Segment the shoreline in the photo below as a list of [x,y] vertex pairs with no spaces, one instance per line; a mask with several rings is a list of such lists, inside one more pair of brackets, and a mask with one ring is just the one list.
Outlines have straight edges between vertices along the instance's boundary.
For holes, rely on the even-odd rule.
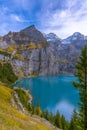
[[17,87],[14,86],[14,88],[13,86],[14,90],[19,89],[23,90],[25,92],[29,95],[29,103],[32,104],[33,98],[33,97],[29,90],[24,88],[23,85],[21,88]]
[[57,75],[48,75],[40,76],[40,75],[33,77],[31,76],[20,78],[11,85],[13,85],[22,80],[27,79],[25,78],[30,78],[43,77],[48,77],[61,76],[74,76],[74,74],[61,74]]
[[[32,104],[33,98],[33,97],[29,89],[24,88],[26,87],[21,86],[21,89],[28,93],[29,95],[29,99],[30,97],[29,102],[31,104]],[[21,78],[14,82],[16,83],[13,84],[12,85],[14,89],[19,89],[19,87],[14,85],[18,82],[27,78],[30,78],[41,77],[45,76],[39,76],[32,77],[31,76],[27,77]],[[52,75],[46,76],[45,77],[51,77],[58,76],[74,76],[74,74],[62,74],[58,75]]]

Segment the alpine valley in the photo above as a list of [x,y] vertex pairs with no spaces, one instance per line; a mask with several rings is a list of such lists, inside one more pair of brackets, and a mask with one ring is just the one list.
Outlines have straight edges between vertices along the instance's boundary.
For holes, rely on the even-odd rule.
[[33,25],[24,29],[19,32],[10,32],[6,35],[2,37],[1,35],[0,40],[0,62],[10,63],[12,66],[15,73],[19,78],[31,76],[37,76],[60,75],[60,74],[67,75],[73,75],[75,72],[75,64],[78,59],[78,57],[80,54],[82,48],[86,45],[87,45],[87,36],[82,35],[81,33],[77,32],[65,39],[62,39],[58,37],[53,33],[45,34],[37,30],[35,26]]

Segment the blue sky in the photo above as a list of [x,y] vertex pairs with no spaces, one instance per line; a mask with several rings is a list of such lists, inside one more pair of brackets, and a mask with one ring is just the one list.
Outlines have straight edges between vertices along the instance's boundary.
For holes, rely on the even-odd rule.
[[75,32],[80,32],[83,34],[87,35],[87,0],[0,0],[0,35],[3,35],[9,32],[10,31],[18,31],[24,28],[33,24],[37,27],[36,28],[45,33],[47,33],[52,32],[57,34],[60,38],[64,38],[74,33]]

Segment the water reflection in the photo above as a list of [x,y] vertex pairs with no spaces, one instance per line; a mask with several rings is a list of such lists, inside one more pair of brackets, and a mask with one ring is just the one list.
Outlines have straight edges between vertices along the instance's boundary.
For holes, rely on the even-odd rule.
[[63,100],[59,102],[54,106],[55,107],[49,106],[45,109],[47,109],[51,112],[55,114],[56,114],[57,111],[59,111],[62,116],[62,114],[67,118],[65,119],[70,120],[72,114],[75,107],[76,106],[74,106],[70,103],[67,101]]
[[73,76],[55,76],[53,77],[41,77],[31,78],[27,78],[16,83],[15,86],[21,85],[22,86],[30,90],[33,96],[33,102],[34,106],[37,106],[38,102],[39,103],[41,108],[44,110],[46,110],[47,109],[55,114],[58,110],[61,114],[65,115],[66,119],[70,119],[72,112],[74,108],[78,109],[78,104],[77,104],[79,100],[79,98],[78,91],[73,87],[72,82],[72,81],[76,81],[77,79]]

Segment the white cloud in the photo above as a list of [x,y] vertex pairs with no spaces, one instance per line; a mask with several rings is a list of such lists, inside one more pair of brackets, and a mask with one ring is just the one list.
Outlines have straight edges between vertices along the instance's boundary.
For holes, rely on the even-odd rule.
[[68,119],[66,120],[70,120],[72,114],[75,107],[71,104],[68,102],[64,100],[60,102],[55,106],[54,112],[55,110],[57,112],[58,111],[62,114]]
[[55,114],[59,111],[62,116],[62,114],[67,118],[65,119],[70,120],[71,117],[74,109],[75,109],[75,106],[72,106],[74,105],[65,100],[62,100],[53,107],[49,106],[47,108],[45,108]]
[[[56,33],[58,36],[64,38],[70,35],[75,32],[77,32],[77,31],[82,33],[86,35],[87,35],[87,8],[86,4],[87,6],[87,1],[84,1],[84,2],[80,0],[66,0],[66,2],[67,8],[59,10],[58,8],[56,11],[52,11],[51,9],[51,11],[47,10],[43,15],[41,18],[41,22],[42,30],[47,33],[52,32]],[[39,16],[40,18],[40,13]]]
[[12,21],[21,22],[22,21],[21,17],[15,14],[10,14],[10,17]]
[[[21,27],[25,25],[28,26],[26,25],[34,24],[34,23],[38,26],[40,30],[47,33],[52,32],[56,33],[60,38],[64,38],[68,36],[77,31],[82,33],[86,35],[87,35],[87,0],[84,0],[84,2],[81,0],[54,0],[56,1],[50,0],[37,0],[37,2],[34,0],[32,0],[32,2],[29,0],[20,0],[22,1],[16,0],[12,0],[12,1],[7,3],[7,6],[6,4],[0,7],[0,25],[2,25],[4,23],[9,24],[9,26],[12,24],[16,25],[15,26],[20,23],[21,25]],[[38,11],[38,6],[40,5],[41,10]],[[0,26],[0,30],[2,30],[2,26]],[[34,17],[35,15],[35,19]]]

